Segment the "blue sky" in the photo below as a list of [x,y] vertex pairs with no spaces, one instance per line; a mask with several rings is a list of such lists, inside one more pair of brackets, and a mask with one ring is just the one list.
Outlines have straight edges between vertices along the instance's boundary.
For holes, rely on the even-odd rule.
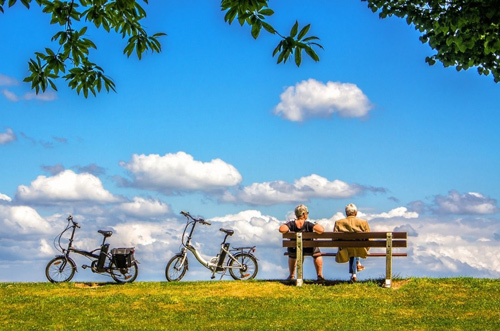
[[[83,225],[77,236],[77,245],[88,248],[98,245],[97,229],[114,229],[111,246],[135,246],[140,264],[139,280],[162,280],[165,263],[178,249],[184,220],[178,215],[182,209],[214,221],[212,227],[199,229],[199,247],[208,256],[216,254],[220,226],[235,228],[234,244],[255,244],[261,265],[258,279],[286,278],[286,264],[277,228],[301,202],[309,206],[311,219],[331,230],[347,203],[355,203],[375,231],[402,229],[410,231],[409,258],[396,260],[394,271],[402,276],[446,277],[451,276],[500,277],[500,258],[494,254],[500,240],[498,126],[500,122],[500,86],[474,70],[458,72],[439,63],[431,67],[423,61],[433,51],[418,40],[419,33],[398,18],[381,20],[359,1],[270,1],[275,13],[269,22],[285,34],[297,19],[301,25],[312,23],[310,33],[320,37],[325,50],[318,50],[319,64],[305,57],[299,69],[292,63],[277,65],[271,54],[279,39],[265,33],[254,41],[247,27],[225,24],[218,5],[207,1],[191,2],[156,1],[144,6],[149,14],[144,23],[150,33],[164,31],[161,54],[147,54],[141,61],[122,55],[125,43],[119,36],[89,29],[88,35],[99,48],[90,55],[117,84],[117,93],[105,93],[85,99],[58,82],[58,89],[36,97],[22,80],[27,74],[27,63],[32,54],[47,47],[57,27],[48,25],[49,18],[34,7],[30,12],[18,4],[1,15],[0,116],[0,281],[44,281],[44,265],[57,253],[52,247],[52,239],[62,230],[69,213]],[[325,277],[335,279],[347,278],[347,266],[325,262]],[[383,260],[366,260],[365,279],[383,275]],[[209,272],[194,266],[187,279],[209,279]],[[75,280],[103,279],[86,271],[80,271]],[[312,262],[307,264],[306,275],[313,276]]]

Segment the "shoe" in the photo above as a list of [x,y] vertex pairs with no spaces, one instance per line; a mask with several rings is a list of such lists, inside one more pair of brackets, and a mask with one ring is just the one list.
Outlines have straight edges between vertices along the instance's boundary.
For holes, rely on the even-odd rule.
[[285,280],[290,281],[295,280],[295,277],[290,275],[291,276],[287,276],[289,277]]
[[325,281],[325,278],[323,276],[319,275],[317,277],[317,281]]
[[359,264],[357,266],[357,271],[359,272],[364,270],[365,268],[363,265]]
[[349,280],[353,283],[357,281],[357,278],[354,274],[352,277],[351,275],[351,280]]

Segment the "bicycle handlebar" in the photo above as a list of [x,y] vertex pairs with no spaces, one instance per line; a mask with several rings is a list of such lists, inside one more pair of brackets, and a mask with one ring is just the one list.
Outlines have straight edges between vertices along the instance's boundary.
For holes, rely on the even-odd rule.
[[193,218],[189,213],[189,212],[182,211],[179,213],[185,216],[185,217],[190,218],[194,221],[200,223],[204,225],[211,225],[211,223],[206,221],[205,220],[201,218],[197,219]]
[[75,227],[80,228],[81,228],[78,223],[74,221],[72,215],[69,215],[67,219],[69,223],[69,221],[71,221]]

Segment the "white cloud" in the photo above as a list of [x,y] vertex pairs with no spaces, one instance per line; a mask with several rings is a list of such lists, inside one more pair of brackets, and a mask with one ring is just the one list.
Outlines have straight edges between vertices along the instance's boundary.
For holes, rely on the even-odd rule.
[[288,120],[301,122],[309,118],[320,117],[329,117],[335,113],[342,117],[365,117],[373,107],[366,96],[355,84],[335,82],[322,83],[312,79],[295,84],[297,85],[286,88],[287,89],[280,95],[281,101],[274,109],[275,114],[283,117]]
[[175,154],[168,154],[161,156],[156,154],[144,155],[133,154],[131,162],[126,163],[122,161],[120,165],[132,173],[134,179],[131,186],[154,190],[169,194],[175,191],[208,191],[221,189],[237,185],[241,182],[242,177],[235,167],[219,159],[215,159],[208,162],[195,161],[192,156],[183,152],[179,152]]
[[14,93],[6,89],[4,89],[3,88],[2,93],[6,99],[12,102],[16,102],[20,100],[20,98]]
[[369,220],[377,218],[402,218],[411,219],[418,218],[419,214],[416,212],[411,212],[405,207],[399,207],[393,209],[388,212],[384,212],[379,214],[364,214],[360,213],[360,217],[363,217]]
[[0,145],[4,145],[16,140],[17,138],[15,134],[11,128],[7,128],[6,132],[2,133],[0,133]]
[[32,182],[30,186],[20,185],[16,193],[16,198],[23,202],[28,202],[38,204],[55,204],[71,202],[75,203],[80,202],[109,203],[117,202],[120,200],[115,197],[108,191],[104,189],[102,183],[99,178],[87,173],[77,174],[70,170],[66,170],[52,177],[40,176]]
[[0,86],[15,86],[19,84],[19,83],[16,79],[0,74]]
[[116,209],[130,216],[141,217],[145,218],[150,217],[154,217],[164,215],[169,213],[170,209],[168,205],[158,200],[149,199],[145,199],[140,197],[134,197],[133,202],[126,202],[119,205]]
[[9,90],[3,88],[2,93],[6,99],[12,102],[17,102],[21,100],[33,100],[46,101],[46,102],[55,100],[57,99],[57,95],[55,92],[51,91],[46,92],[37,94],[34,92],[28,92],[21,96],[19,96],[15,93]]
[[3,236],[12,237],[21,234],[40,234],[49,233],[51,228],[48,222],[38,214],[36,210],[30,207],[24,206],[17,206],[1,205],[0,203],[0,232]]
[[479,193],[473,192],[462,194],[452,189],[447,196],[442,196],[440,195],[436,196],[434,201],[437,207],[437,212],[441,214],[493,214],[499,211],[496,200],[494,199],[488,198]]
[[0,200],[2,200],[10,202],[13,200],[8,196],[4,194],[0,193]]
[[292,203],[308,201],[313,198],[346,198],[351,197],[366,190],[364,187],[357,185],[351,185],[339,180],[330,181],[322,176],[314,174],[295,180],[293,184],[283,181],[278,181],[259,183],[254,183],[238,190],[233,194],[228,192],[220,199],[225,202],[242,202],[254,205],[270,205],[282,203]]

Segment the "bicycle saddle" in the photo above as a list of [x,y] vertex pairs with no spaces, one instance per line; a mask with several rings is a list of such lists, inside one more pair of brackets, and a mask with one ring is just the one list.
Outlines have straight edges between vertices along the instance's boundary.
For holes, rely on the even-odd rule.
[[219,230],[225,233],[230,236],[232,236],[234,234],[234,230],[230,230],[222,228]]
[[102,234],[104,237],[108,237],[112,236],[113,232],[111,231],[98,230],[98,233]]

